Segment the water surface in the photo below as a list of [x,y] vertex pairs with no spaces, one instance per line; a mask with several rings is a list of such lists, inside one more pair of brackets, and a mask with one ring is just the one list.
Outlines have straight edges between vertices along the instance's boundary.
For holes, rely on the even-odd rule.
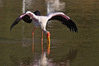
[[[35,30],[35,51],[33,54],[31,49],[32,45],[32,33],[31,35],[34,26],[33,23],[29,24],[27,24],[22,21],[12,29],[11,33],[9,29],[13,22],[19,15],[28,10],[30,10],[33,12],[36,10],[40,10],[42,14],[42,15],[46,15],[47,13],[61,11],[65,13],[67,15],[77,24],[79,32],[77,33],[70,32],[68,28],[61,24],[60,22],[56,21],[49,22],[47,26],[47,30],[50,31],[51,35],[51,53],[45,57],[43,58],[47,58],[48,62],[48,66],[71,66],[97,66],[99,65],[98,61],[99,63],[99,37],[98,39],[99,33],[99,22],[98,24],[99,18],[99,1],[97,0],[80,0],[82,1],[76,0],[55,0],[59,2],[60,3],[55,5],[57,5],[57,10],[56,7],[51,7],[57,2],[53,3],[43,0],[30,0],[27,2],[26,3],[24,7],[23,5],[23,1],[19,0],[13,1],[15,0],[0,0],[0,66],[39,66],[40,59],[42,58],[41,49],[41,29],[39,28]],[[44,50],[46,50],[46,46],[47,42],[46,37],[44,34]],[[53,10],[50,11],[48,10],[49,8]],[[55,1],[53,0],[52,0],[53,2]]]

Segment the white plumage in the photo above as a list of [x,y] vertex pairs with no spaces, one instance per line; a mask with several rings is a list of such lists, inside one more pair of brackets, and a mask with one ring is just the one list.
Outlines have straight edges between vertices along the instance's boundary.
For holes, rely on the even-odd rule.
[[[11,30],[14,25],[19,24],[17,23],[21,20],[23,20],[27,23],[31,23],[33,20],[35,27],[32,33],[33,39],[34,37],[34,31],[36,27],[41,27],[42,31],[42,33],[44,32],[46,34],[47,38],[48,48],[47,52],[49,55],[50,51],[50,32],[46,30],[46,26],[48,21],[53,20],[58,20],[63,24],[67,26],[70,30],[70,31],[77,32],[78,30],[77,26],[76,25],[70,18],[71,17],[69,17],[62,12],[58,12],[49,14],[46,16],[41,16],[40,12],[38,10],[34,12],[28,11],[17,18],[11,26],[10,29]],[[43,36],[41,40],[43,43]],[[42,46],[42,50],[43,48],[43,45],[41,42]],[[42,35],[43,35],[44,34],[42,34]],[[34,39],[33,40],[34,42]],[[33,43],[33,45],[34,45],[34,44]],[[42,52],[43,52],[44,51],[42,51]]]

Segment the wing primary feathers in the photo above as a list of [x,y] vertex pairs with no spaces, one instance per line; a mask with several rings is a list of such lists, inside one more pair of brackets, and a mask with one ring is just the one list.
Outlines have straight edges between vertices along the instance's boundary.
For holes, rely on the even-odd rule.
[[12,24],[10,28],[10,32],[11,31],[13,27],[17,24],[18,24],[21,19],[18,17]]
[[78,32],[78,29],[75,23],[69,18],[67,18],[67,16],[62,14],[58,14],[53,16],[47,21],[54,20],[58,20],[63,24],[67,26],[70,30],[70,31],[77,32]]
[[[24,15],[19,16],[12,24],[10,28],[10,32],[12,28],[17,24],[18,24],[21,19],[25,22],[27,23],[31,23],[32,21],[33,20],[29,18],[31,17],[27,15],[22,14]],[[22,17],[22,18],[19,17],[23,16]]]
[[65,25],[71,30],[69,31],[78,32],[78,29],[75,23],[70,19],[68,19],[67,22],[63,22],[61,23]]

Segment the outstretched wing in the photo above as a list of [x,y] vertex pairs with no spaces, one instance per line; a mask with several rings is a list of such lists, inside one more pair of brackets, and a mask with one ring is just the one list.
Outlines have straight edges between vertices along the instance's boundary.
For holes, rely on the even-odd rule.
[[12,23],[12,24],[10,28],[10,32],[12,28],[17,24],[18,24],[21,19],[25,22],[27,23],[31,23],[32,21],[33,20],[29,18],[31,17],[25,14],[24,14],[20,16]]
[[21,19],[21,18],[18,17],[12,24],[10,28],[10,32],[12,28],[17,24],[18,24]]
[[53,13],[48,15],[49,19],[48,21],[53,20],[58,20],[63,24],[67,26],[70,30],[71,31],[79,32],[78,31],[78,29],[76,25],[68,16],[61,12],[55,12],[57,13]]

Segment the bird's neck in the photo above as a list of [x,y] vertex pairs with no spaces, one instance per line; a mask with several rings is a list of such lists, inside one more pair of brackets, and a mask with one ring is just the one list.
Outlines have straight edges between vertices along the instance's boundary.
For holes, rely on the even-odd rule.
[[30,16],[31,19],[36,19],[37,17],[34,13],[30,12],[25,13]]

